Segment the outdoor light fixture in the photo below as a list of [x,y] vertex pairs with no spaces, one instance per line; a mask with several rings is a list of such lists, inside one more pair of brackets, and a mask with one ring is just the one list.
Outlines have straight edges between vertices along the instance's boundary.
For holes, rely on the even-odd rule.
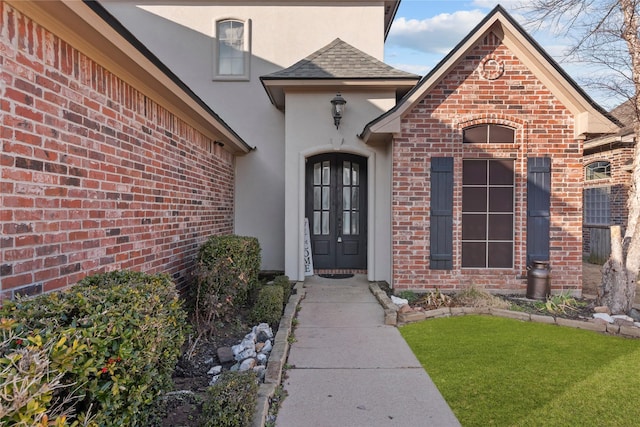
[[341,119],[344,113],[346,101],[341,95],[340,93],[337,93],[335,97],[330,101],[332,105],[332,114],[336,128],[338,129]]

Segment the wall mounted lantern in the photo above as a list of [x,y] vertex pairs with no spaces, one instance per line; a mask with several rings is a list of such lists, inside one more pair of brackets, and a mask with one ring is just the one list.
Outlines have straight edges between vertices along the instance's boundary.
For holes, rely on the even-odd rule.
[[332,114],[336,128],[338,129],[341,119],[344,113],[346,101],[341,95],[340,93],[337,93],[334,98],[330,101],[332,105]]

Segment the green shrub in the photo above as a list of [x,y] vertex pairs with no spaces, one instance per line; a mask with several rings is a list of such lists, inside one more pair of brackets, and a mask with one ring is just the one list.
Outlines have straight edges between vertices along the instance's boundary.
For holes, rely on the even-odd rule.
[[208,388],[206,401],[204,402],[201,427],[246,427],[251,425],[252,420],[257,400],[257,396],[259,387],[256,374],[251,371],[239,372],[225,371],[214,385]]
[[[3,322],[15,321],[11,333],[27,338],[20,341],[22,346],[32,351],[47,350],[49,375],[42,376],[45,382],[60,375],[59,384],[43,407],[56,408],[59,413],[75,413],[74,417],[80,424],[96,426],[145,426],[147,408],[155,399],[172,385],[171,377],[185,338],[186,331],[185,316],[173,282],[167,275],[149,275],[137,272],[118,271],[85,278],[70,290],[7,302],[0,312]],[[2,387],[7,387],[8,377],[4,375]],[[2,358],[7,358],[9,353],[4,348]],[[28,403],[25,410],[31,410]]]
[[258,285],[258,277],[261,261],[259,244],[257,238],[230,235],[226,236],[214,236],[208,239],[199,249],[196,277],[196,285],[193,293],[195,322],[200,333],[207,333],[214,329],[217,320],[229,320],[229,316],[233,311],[233,307],[245,304],[248,296]]
[[284,275],[281,275],[274,278],[274,285],[279,286],[281,286],[283,290],[283,301],[284,305],[286,305],[288,301],[291,294],[291,290],[292,288],[291,283],[288,276]]
[[419,299],[419,297],[414,291],[410,290],[402,290],[398,295],[399,298],[406,299],[410,305],[411,304],[415,302],[415,301]]
[[270,326],[275,327],[282,316],[283,308],[283,288],[280,286],[269,285],[264,287],[259,291],[256,303],[252,309],[251,314],[251,320],[256,323],[268,323]]

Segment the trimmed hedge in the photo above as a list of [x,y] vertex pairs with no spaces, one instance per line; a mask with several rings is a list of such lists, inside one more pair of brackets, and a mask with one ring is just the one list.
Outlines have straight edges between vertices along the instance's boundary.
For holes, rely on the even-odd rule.
[[284,302],[283,297],[283,290],[282,286],[266,285],[259,291],[256,303],[252,309],[251,314],[251,320],[255,323],[267,323],[272,327],[277,326],[282,316]]
[[[33,384],[34,390],[51,380],[59,382],[52,392],[26,401],[24,406],[0,419],[2,425],[13,424],[24,415],[28,417],[45,416],[53,421],[56,412],[68,414],[66,422],[95,426],[145,426],[148,413],[147,408],[165,391],[171,387],[171,376],[181,351],[187,328],[183,311],[174,283],[167,275],[149,275],[137,272],[118,271],[85,278],[67,291],[7,302],[0,312],[5,340],[0,361],[2,388],[3,392],[12,391],[10,381],[21,373],[19,369],[6,361],[16,358],[28,351],[46,355],[39,384]],[[60,417],[58,425],[65,425]]]
[[289,277],[285,275],[280,275],[274,278],[273,284],[277,286],[281,286],[283,290],[283,302],[285,306],[288,302],[289,298],[291,294],[292,286]]
[[225,371],[214,385],[207,389],[207,398],[203,406],[203,410],[201,426],[206,427],[247,427],[251,425],[256,404],[259,387],[256,374],[251,371],[237,372]]
[[246,304],[249,294],[257,288],[261,261],[259,241],[255,238],[231,235],[210,237],[199,249],[196,277],[196,284],[193,297],[194,305],[195,322],[200,333],[207,333],[213,330],[218,320],[228,321],[234,307]]

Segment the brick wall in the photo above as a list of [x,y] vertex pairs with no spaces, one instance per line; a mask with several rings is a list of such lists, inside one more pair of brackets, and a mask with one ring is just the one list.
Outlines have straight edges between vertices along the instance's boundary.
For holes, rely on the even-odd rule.
[[0,267],[2,298],[10,298],[17,294],[36,294],[70,286],[88,274],[118,269],[170,273],[179,285],[186,284],[199,246],[209,235],[233,233],[234,160],[232,156],[148,97],[37,24],[0,1],[0,75],[1,165]]
[[[625,143],[615,143],[612,147],[608,144],[591,150],[584,157],[584,166],[594,162],[603,161],[610,162],[611,170],[611,178],[585,181],[585,188],[606,187],[610,187],[610,225],[626,225],[628,213],[627,202],[629,187],[631,179],[630,167],[634,152],[634,144],[630,142]],[[585,224],[583,231],[583,251],[585,255],[590,254],[591,250],[591,230],[592,224]],[[607,228],[607,225],[599,225],[594,228]]]
[[[393,284],[396,289],[426,289],[457,290],[472,285],[499,293],[524,293],[526,289],[526,207],[527,157],[551,157],[551,206],[550,259],[552,267],[552,291],[566,290],[579,294],[581,290],[582,160],[582,142],[573,138],[573,116],[533,74],[491,33],[480,42],[455,69],[445,76],[403,120],[401,133],[393,142],[393,253],[394,261]],[[461,178],[463,158],[506,158],[515,160],[514,269],[461,269],[461,211],[462,199]],[[429,237],[430,156],[454,157],[453,254],[453,270],[431,270]],[[507,125],[516,128],[516,144],[462,144],[462,128],[478,123],[494,123]],[[500,76],[499,64],[504,67]]]

